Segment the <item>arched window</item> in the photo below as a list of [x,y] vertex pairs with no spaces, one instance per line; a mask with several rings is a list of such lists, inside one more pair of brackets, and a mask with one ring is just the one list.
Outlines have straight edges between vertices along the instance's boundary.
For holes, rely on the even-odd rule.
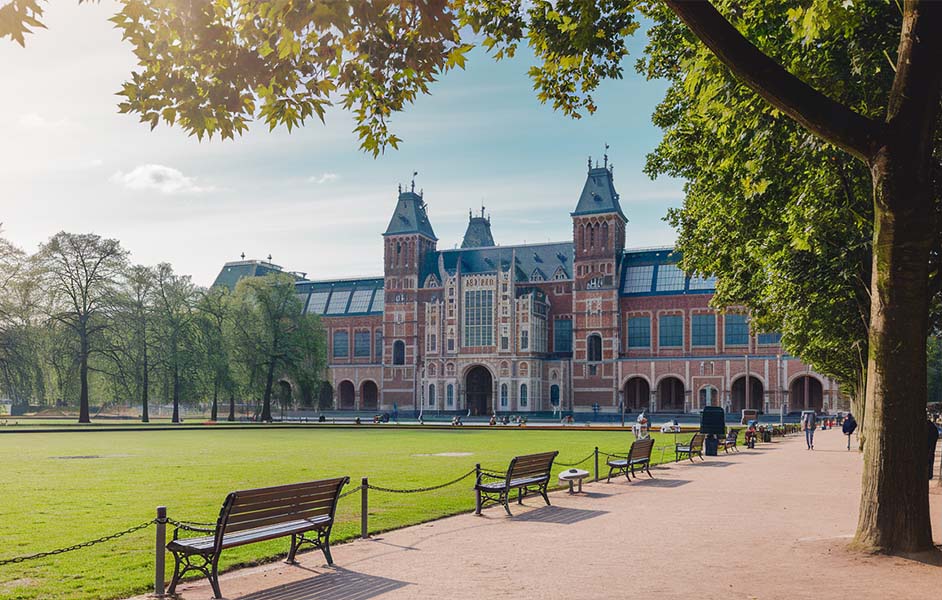
[[527,384],[521,384],[520,391],[520,406],[525,408],[528,404],[528,389]]
[[451,384],[449,384],[446,389],[446,396],[447,406],[451,408],[454,404],[454,386]]
[[405,365],[405,346],[404,341],[398,340],[394,342],[393,351],[393,365]]
[[602,224],[601,244],[603,248],[608,248],[608,238],[609,230],[607,222]]
[[589,225],[590,240],[589,244],[591,249],[595,247],[595,231],[596,227],[593,225]]
[[375,358],[376,362],[382,363],[383,359],[383,334],[381,329],[376,329],[374,337],[374,350]]
[[587,340],[587,360],[591,362],[600,362],[602,359],[602,340],[600,334],[591,334]]
[[347,331],[335,331],[333,335],[333,358],[349,358],[349,335]]
[[502,384],[500,392],[500,406],[506,408],[508,405],[508,388],[507,384]]
[[584,223],[581,228],[581,233],[583,249],[584,251],[588,249],[588,236],[586,235],[587,231],[586,232],[587,227]]
[[560,402],[560,389],[558,385],[552,385],[550,389],[550,400],[552,406],[559,406]]
[[397,241],[396,244],[396,256],[395,261],[396,267],[400,265],[402,249],[402,245],[401,243]]
[[436,396],[435,384],[429,384],[428,406],[433,407],[435,406]]

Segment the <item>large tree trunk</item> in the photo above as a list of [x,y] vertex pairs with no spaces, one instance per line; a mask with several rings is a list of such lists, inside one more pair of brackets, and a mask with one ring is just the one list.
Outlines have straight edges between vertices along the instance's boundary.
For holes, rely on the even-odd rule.
[[211,411],[211,421],[217,421],[218,411],[218,395],[219,387],[218,378],[214,379],[213,397]]
[[180,423],[179,414],[179,376],[178,367],[174,364],[173,373],[172,389],[173,403],[172,423]]
[[234,394],[230,394],[229,403],[229,414],[227,418],[227,421],[231,422],[235,421],[235,401]]
[[928,322],[928,258],[935,230],[927,161],[913,152],[911,141],[901,139],[892,141],[873,161],[871,168],[874,185],[874,227],[871,316],[866,396],[864,467],[858,527],[854,545],[865,551],[915,553],[933,549],[928,500],[926,414],[926,337]]
[[265,391],[263,399],[263,403],[260,421],[263,422],[272,422],[271,409],[271,399],[276,361],[275,360],[271,360],[268,367]]
[[88,380],[88,358],[89,350],[87,334],[83,331],[80,336],[80,408],[79,423],[90,423],[89,397]]

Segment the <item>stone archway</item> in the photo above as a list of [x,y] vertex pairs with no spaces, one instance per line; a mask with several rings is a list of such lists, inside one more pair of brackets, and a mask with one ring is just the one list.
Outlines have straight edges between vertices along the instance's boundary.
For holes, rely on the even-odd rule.
[[796,378],[789,387],[789,410],[794,411],[809,410],[813,410],[819,413],[823,412],[823,387],[821,383],[817,378],[808,375],[804,375]]
[[350,380],[345,380],[338,385],[339,409],[344,410],[353,410],[355,407],[355,389],[353,384]]
[[749,390],[748,406],[746,396],[746,377],[743,376],[733,381],[731,388],[731,405],[730,410],[732,414],[739,413],[744,409],[749,409],[763,411],[764,397],[764,387],[762,381],[757,377],[752,374],[749,378],[750,385]]
[[679,413],[684,411],[685,395],[685,390],[684,383],[677,377],[669,376],[662,379],[658,384],[657,388],[658,410],[661,412],[672,412]]
[[376,410],[378,407],[378,388],[375,382],[369,380],[362,382],[361,389],[361,410]]
[[490,372],[486,367],[478,365],[470,369],[466,375],[466,397],[467,405],[470,410],[472,415],[487,415],[493,405],[492,399],[493,387],[493,378]]
[[650,400],[650,387],[646,379],[636,376],[628,379],[625,384],[624,389],[624,399],[626,412],[640,412],[649,408]]

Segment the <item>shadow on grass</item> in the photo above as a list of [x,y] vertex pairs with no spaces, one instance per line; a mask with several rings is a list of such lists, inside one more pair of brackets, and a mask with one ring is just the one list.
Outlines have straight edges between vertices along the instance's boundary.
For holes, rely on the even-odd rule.
[[546,506],[513,517],[513,521],[540,522],[562,524],[572,524],[607,514],[608,511],[588,510],[550,506]]
[[335,567],[332,572],[239,597],[242,600],[366,600],[401,588],[411,584],[406,582],[360,573]]

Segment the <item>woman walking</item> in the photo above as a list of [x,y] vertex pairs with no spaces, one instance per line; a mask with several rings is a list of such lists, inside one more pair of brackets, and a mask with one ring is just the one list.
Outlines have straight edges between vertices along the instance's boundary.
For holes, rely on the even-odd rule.
[[801,420],[802,429],[805,433],[807,448],[809,450],[813,450],[814,446],[813,442],[814,432],[816,428],[817,420],[814,411],[804,411]]

